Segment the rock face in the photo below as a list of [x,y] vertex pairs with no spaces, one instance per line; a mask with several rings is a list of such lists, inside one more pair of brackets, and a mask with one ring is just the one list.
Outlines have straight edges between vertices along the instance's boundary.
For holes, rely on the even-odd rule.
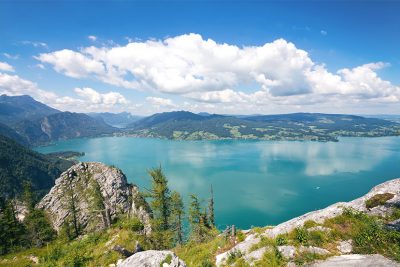
[[[400,202],[400,179],[394,179],[381,184],[375,187],[367,194],[350,202],[340,202],[332,205],[324,209],[319,210],[307,213],[303,215],[282,223],[271,229],[268,229],[265,234],[270,237],[275,237],[280,234],[286,233],[291,231],[297,227],[301,227],[308,220],[312,220],[318,223],[323,223],[327,219],[335,217],[342,214],[344,208],[350,208],[370,214],[380,215],[387,214],[392,207],[396,205],[396,203]],[[394,194],[394,197],[385,204],[368,210],[365,205],[365,201],[378,194],[382,194],[385,193],[389,193]]]
[[307,266],[312,267],[399,267],[400,264],[386,258],[380,255],[374,254],[376,255],[369,255],[352,254],[348,255],[335,256],[327,259],[327,260],[314,263]]
[[151,231],[150,222],[151,214],[147,204],[143,198],[139,193],[137,186],[128,184],[126,177],[119,169],[105,165],[101,163],[78,163],[66,171],[55,181],[55,185],[47,195],[38,203],[38,207],[46,210],[50,215],[55,230],[59,231],[65,222],[71,223],[76,220],[82,232],[92,231],[106,227],[119,215],[124,214],[128,216],[137,216],[143,224],[145,228],[145,233]]
[[149,251],[140,252],[133,255],[121,262],[116,265],[119,267],[161,267],[159,266],[166,267],[186,267],[186,264],[176,256],[173,252],[169,251],[165,251],[147,250]]
[[[306,221],[311,220],[321,224],[327,219],[335,217],[342,214],[345,208],[349,208],[369,214],[376,215],[382,215],[389,214],[396,205],[400,204],[400,179],[394,179],[381,184],[375,187],[365,195],[350,202],[342,202],[334,204],[324,209],[310,212],[280,224],[272,228],[269,228],[260,235],[266,237],[275,238],[280,234],[284,234],[290,232],[298,227],[302,227]],[[333,253],[349,254],[335,257],[330,258],[326,261],[317,263],[310,266],[361,266],[400,266],[399,264],[391,261],[379,255],[360,255],[350,254],[352,251],[352,240],[341,241],[337,246],[337,251],[329,251],[325,249],[316,247],[302,247],[296,248],[293,246],[279,246],[278,249],[282,256],[290,260],[294,257],[297,252],[308,252],[323,255],[328,255]],[[244,258],[247,260],[252,252],[249,250],[252,246],[260,242],[260,236],[251,233],[245,240],[239,243],[229,250],[216,256],[216,265],[219,266],[225,262],[230,252],[238,250],[242,253]],[[366,208],[365,201],[378,194],[383,194],[388,193],[395,195],[384,204],[370,209]],[[397,220],[387,224],[387,227],[394,230],[400,229],[400,221]],[[320,226],[315,226],[307,230],[311,231],[319,231],[328,232],[332,229]],[[373,263],[376,259],[376,264]]]

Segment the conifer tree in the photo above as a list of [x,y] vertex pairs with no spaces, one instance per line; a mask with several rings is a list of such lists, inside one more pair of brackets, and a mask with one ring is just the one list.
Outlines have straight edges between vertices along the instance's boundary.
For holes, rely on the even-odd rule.
[[170,191],[168,187],[168,182],[166,177],[163,173],[161,167],[150,169],[149,174],[152,179],[152,188],[148,196],[151,198],[150,205],[152,209],[154,218],[156,222],[156,226],[159,230],[164,231],[169,229],[169,218],[170,214],[171,202]]
[[7,253],[13,250],[14,248],[23,246],[24,241],[23,237],[25,233],[25,230],[22,224],[17,220],[14,207],[12,201],[9,200],[5,202],[4,207],[0,212],[0,255]]
[[24,182],[23,186],[22,199],[28,210],[29,211],[33,210],[35,205],[35,197],[32,188],[32,184],[29,182]]
[[209,222],[212,227],[215,227],[215,220],[214,205],[214,201],[213,188],[211,184],[210,189],[211,196],[210,197],[208,209],[209,209]]
[[191,230],[191,239],[197,242],[202,240],[202,227],[201,223],[202,219],[202,215],[201,210],[200,203],[197,196],[191,193],[190,197],[189,216],[189,222]]
[[166,177],[163,173],[161,167],[152,169],[148,172],[152,180],[152,188],[146,196],[147,197],[151,198],[150,204],[153,214],[152,227],[153,229],[150,239],[155,249],[163,249],[171,247],[172,243],[172,233],[170,229],[170,225],[169,221],[171,213],[171,200],[170,191],[168,187],[168,181]]
[[183,222],[182,224],[184,213],[184,207],[182,199],[179,193],[175,191],[174,191],[171,196],[171,227],[174,232],[176,242],[180,245],[182,245],[183,241]]

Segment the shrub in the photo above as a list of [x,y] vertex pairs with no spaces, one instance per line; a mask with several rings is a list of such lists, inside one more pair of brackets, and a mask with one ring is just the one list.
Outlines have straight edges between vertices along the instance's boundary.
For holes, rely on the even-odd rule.
[[369,199],[365,202],[367,208],[369,209],[382,205],[384,205],[386,202],[394,197],[394,194],[389,193],[385,193],[383,194],[379,194],[375,195]]
[[117,225],[120,229],[124,229],[129,230],[134,232],[138,232],[143,230],[144,229],[144,225],[143,224],[138,218],[134,217],[132,218],[128,218],[120,219],[117,224]]
[[307,230],[306,229],[302,227],[299,227],[294,230],[295,239],[298,243],[302,244],[306,244],[308,241],[309,234]]
[[240,259],[243,255],[243,254],[240,250],[236,250],[237,249],[233,250],[234,251],[228,253],[227,262],[228,264],[232,264],[235,263],[236,260]]
[[276,245],[278,245],[279,246],[288,244],[287,236],[285,235],[278,235],[276,239]]
[[315,221],[311,220],[308,220],[304,222],[304,228],[308,228],[307,229],[318,225]]

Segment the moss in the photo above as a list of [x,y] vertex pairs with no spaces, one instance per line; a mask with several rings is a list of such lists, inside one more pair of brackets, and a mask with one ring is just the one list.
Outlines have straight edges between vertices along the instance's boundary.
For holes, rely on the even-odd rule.
[[382,205],[384,205],[386,202],[394,197],[394,194],[389,193],[386,193],[382,194],[377,194],[372,197],[365,202],[366,207],[369,209]]

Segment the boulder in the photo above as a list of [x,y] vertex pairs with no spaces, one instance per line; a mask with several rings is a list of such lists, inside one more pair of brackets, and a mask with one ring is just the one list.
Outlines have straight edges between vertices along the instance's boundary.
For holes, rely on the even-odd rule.
[[262,248],[255,250],[244,256],[244,260],[251,265],[252,265],[252,263],[257,261],[261,259],[262,259],[263,255],[271,248],[263,247]]
[[216,265],[219,266],[223,264],[224,264],[230,253],[239,252],[244,255],[249,253],[252,246],[260,242],[262,240],[254,234],[249,234],[244,241],[238,244],[231,249],[227,251],[216,256]]
[[278,250],[284,258],[289,259],[293,259],[295,256],[296,252],[296,248],[293,246],[289,246],[285,245],[283,246],[278,246]]
[[343,241],[339,242],[338,246],[337,247],[338,251],[342,254],[347,254],[351,253],[353,248],[352,247],[352,240],[346,240],[348,241]]
[[137,186],[128,183],[125,175],[117,168],[105,165],[101,163],[78,163],[63,173],[55,182],[55,184],[48,194],[38,203],[37,207],[45,210],[49,213],[53,226],[56,231],[60,230],[64,223],[70,223],[76,219],[82,233],[103,229],[109,226],[112,221],[118,216],[122,214],[129,216],[136,216],[143,223],[146,234],[151,231],[150,224],[151,212],[145,200],[139,193]]
[[322,248],[311,246],[300,246],[299,251],[301,253],[309,253],[321,255],[326,255],[331,253],[327,250]]
[[377,254],[370,255],[352,254],[347,255],[335,256],[323,261],[319,261],[314,263],[306,266],[313,267],[399,267],[400,264]]
[[116,265],[119,267],[140,267],[138,266],[147,267],[186,267],[186,264],[180,259],[171,251],[165,251],[149,250],[147,251],[139,252],[133,255],[121,262]]

